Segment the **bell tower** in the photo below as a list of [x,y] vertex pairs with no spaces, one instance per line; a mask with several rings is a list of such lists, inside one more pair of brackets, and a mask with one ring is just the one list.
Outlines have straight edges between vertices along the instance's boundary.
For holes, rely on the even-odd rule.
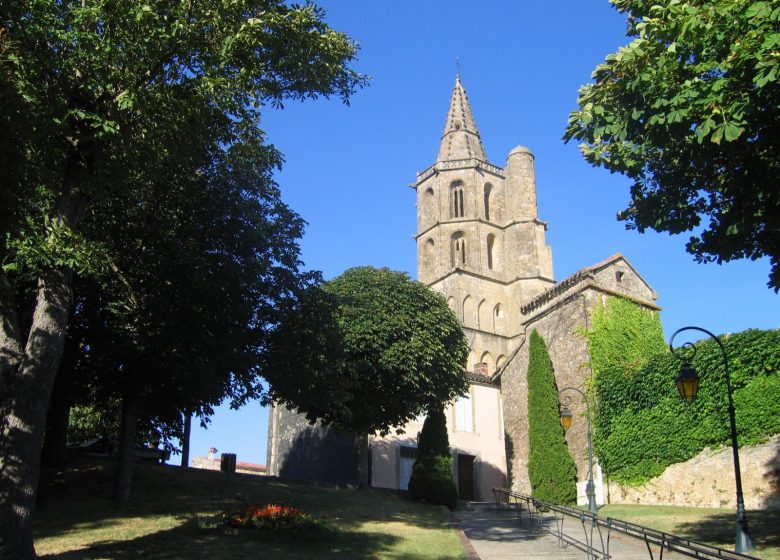
[[546,224],[538,219],[533,155],[527,148],[517,147],[510,152],[505,169],[491,163],[487,159],[466,92],[457,75],[436,160],[432,166],[418,174],[416,183],[418,223],[417,230],[418,280],[443,294],[462,323],[471,347],[471,353],[467,367],[470,371],[486,368],[485,374],[492,375],[507,357],[512,341],[521,335],[519,307],[553,284],[551,249],[545,243]]

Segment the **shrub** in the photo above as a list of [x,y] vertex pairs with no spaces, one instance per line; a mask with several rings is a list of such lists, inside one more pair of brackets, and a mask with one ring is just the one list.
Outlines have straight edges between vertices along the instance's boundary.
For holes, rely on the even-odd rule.
[[415,499],[422,502],[444,505],[453,509],[457,505],[458,493],[452,474],[452,458],[448,455],[438,455],[420,458],[415,462],[409,486],[410,495]]
[[430,408],[421,433],[418,446],[417,455],[409,485],[409,492],[411,497],[419,501],[443,505],[453,508],[457,505],[458,494],[452,473],[452,459],[449,453],[449,445],[446,426],[446,419],[441,405]]
[[528,471],[534,497],[544,501],[562,504],[570,504],[576,502],[576,467],[567,447],[563,429],[560,423],[560,408],[553,368],[545,342],[535,329],[530,335],[529,350],[528,385],[529,445]]

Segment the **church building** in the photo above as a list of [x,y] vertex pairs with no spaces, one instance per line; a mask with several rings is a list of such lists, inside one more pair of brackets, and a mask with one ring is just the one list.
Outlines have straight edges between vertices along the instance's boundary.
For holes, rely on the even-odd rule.
[[[557,282],[553,275],[552,252],[545,239],[548,224],[538,217],[534,157],[530,149],[519,145],[509,152],[504,168],[488,161],[465,90],[458,75],[454,85],[436,161],[417,175],[416,183],[418,280],[443,294],[462,324],[471,349],[466,368],[472,383],[469,393],[446,408],[453,463],[461,499],[491,500],[491,487],[511,485],[513,489],[530,494],[527,470],[528,446],[527,392],[528,338],[534,328],[546,340],[559,388],[570,387],[584,389],[589,377],[587,345],[581,331],[587,329],[592,310],[611,296],[627,298],[649,310],[658,311],[655,292],[622,255],[617,254]],[[333,482],[350,482],[338,474],[356,473],[356,455],[339,437],[320,427],[310,427],[300,415],[276,406],[269,417],[268,474]],[[423,424],[414,421],[404,428],[405,434],[373,438],[370,446],[371,486],[406,490],[416,450],[416,437]],[[587,503],[584,490],[587,473],[585,421],[577,421],[584,413],[584,404],[575,399],[568,405],[576,420],[565,437],[578,469],[578,501]],[[597,499],[602,494],[597,479]]]

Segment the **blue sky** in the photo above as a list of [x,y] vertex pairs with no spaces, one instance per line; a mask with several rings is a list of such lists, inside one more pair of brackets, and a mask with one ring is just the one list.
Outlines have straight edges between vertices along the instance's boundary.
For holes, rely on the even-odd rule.
[[[556,281],[614,254],[622,253],[658,293],[666,338],[678,327],[694,324],[720,334],[752,328],[778,328],[780,297],[767,288],[768,260],[699,265],[684,250],[685,236],[627,231],[614,215],[629,202],[629,180],[586,164],[575,144],[563,145],[562,138],[569,112],[575,107],[577,91],[604,57],[626,43],[624,19],[604,0],[512,0],[492,1],[331,0],[316,2],[327,10],[327,23],[355,39],[362,46],[355,68],[371,76],[371,86],[356,94],[348,108],[336,99],[290,103],[281,111],[268,110],[262,124],[270,140],[286,155],[285,167],[277,176],[285,201],[309,223],[301,248],[306,268],[320,270],[329,279],[356,265],[384,266],[416,275],[415,229],[416,215],[414,192],[408,185],[435,159],[459,59],[461,76],[490,162],[503,166],[510,150],[521,143],[535,154],[540,219],[550,222],[546,241],[552,248]],[[237,412],[220,407],[208,430],[192,429],[191,454],[204,456],[209,446],[237,454],[239,460],[265,464],[267,412],[255,403]]]

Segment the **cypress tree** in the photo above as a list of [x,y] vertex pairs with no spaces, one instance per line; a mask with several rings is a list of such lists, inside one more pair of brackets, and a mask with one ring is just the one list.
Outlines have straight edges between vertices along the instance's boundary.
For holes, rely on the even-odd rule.
[[409,485],[409,492],[412,498],[419,501],[444,505],[452,508],[456,506],[458,498],[457,488],[452,475],[452,458],[449,452],[449,445],[445,417],[442,405],[430,407],[420,435],[417,453],[417,458],[413,467],[411,479]]
[[576,467],[567,447],[563,429],[560,423],[560,408],[553,366],[545,342],[536,330],[532,330],[529,344],[528,391],[529,453],[528,471],[534,497],[549,502],[563,504],[573,504],[576,500]]

